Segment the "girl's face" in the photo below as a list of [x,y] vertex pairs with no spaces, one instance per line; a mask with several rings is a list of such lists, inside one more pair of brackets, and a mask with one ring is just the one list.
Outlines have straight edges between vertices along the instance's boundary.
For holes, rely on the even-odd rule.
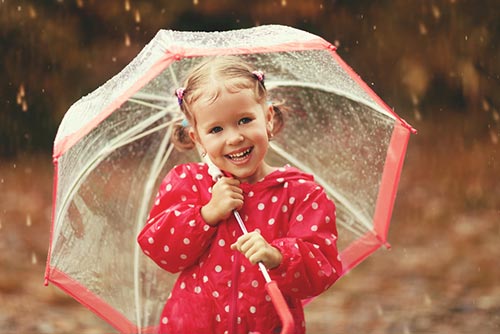
[[268,149],[268,134],[272,129],[273,111],[272,107],[266,108],[255,100],[254,93],[249,89],[244,89],[236,93],[231,93],[227,91],[223,91],[216,101],[211,103],[201,99],[192,106],[192,110],[196,124],[196,128],[190,131],[191,138],[201,146],[215,165],[222,170],[231,174],[242,182],[255,183],[271,172],[272,168],[263,161]]

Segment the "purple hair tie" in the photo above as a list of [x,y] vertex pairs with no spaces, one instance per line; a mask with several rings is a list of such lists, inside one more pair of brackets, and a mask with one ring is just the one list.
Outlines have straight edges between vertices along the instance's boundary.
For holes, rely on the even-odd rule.
[[252,71],[252,73],[259,82],[263,83],[265,76],[263,71],[259,70],[254,70],[256,71]]
[[185,88],[181,87],[182,88],[178,88],[175,92],[176,97],[177,96],[179,106],[182,105],[183,101]]

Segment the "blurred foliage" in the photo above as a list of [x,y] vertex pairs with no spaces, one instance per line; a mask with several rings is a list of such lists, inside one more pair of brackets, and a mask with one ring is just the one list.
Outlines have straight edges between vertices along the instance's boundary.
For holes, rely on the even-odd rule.
[[396,111],[411,121],[428,118],[445,109],[462,112],[473,120],[483,122],[498,141],[500,98],[497,93],[500,82],[499,38],[500,34],[500,2],[496,0],[475,1],[469,0],[428,0],[424,1],[390,0],[371,1],[267,0],[244,1],[228,0],[169,0],[147,1],[121,0],[64,0],[22,1],[0,0],[0,71],[2,78],[0,85],[0,156],[12,156],[22,152],[49,151],[59,123],[65,112],[73,102],[92,91],[122,69],[160,29],[213,31],[245,28],[265,24],[286,24],[321,36],[338,46],[340,54],[390,106],[397,106]]

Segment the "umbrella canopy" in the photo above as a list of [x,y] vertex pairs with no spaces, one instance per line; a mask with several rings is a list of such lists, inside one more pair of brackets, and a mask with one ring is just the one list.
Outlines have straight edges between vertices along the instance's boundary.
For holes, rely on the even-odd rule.
[[173,93],[191,67],[207,56],[237,54],[265,72],[270,101],[284,101],[289,110],[284,129],[271,143],[267,161],[273,165],[290,164],[314,175],[317,182],[324,187],[337,206],[338,244],[346,273],[382,245],[387,245],[387,233],[409,134],[413,129],[397,115],[368,87],[337,54],[334,46],[318,36],[289,27],[273,25],[226,32],[184,32],[161,30],[130,64],[117,75],[93,92],[77,101],[64,116],[54,142],[54,161],[55,169],[52,231],[45,279],[61,288],[123,332],[152,332],[159,321],[160,314],[175,277],[161,270],[141,253],[135,238],[144,224],[158,186],[164,174],[176,164],[200,159],[195,152],[177,152],[169,141],[173,123],[182,117]]

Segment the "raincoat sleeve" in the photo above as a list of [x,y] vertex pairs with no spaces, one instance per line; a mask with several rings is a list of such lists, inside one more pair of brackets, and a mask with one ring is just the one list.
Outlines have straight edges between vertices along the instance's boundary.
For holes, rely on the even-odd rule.
[[207,250],[218,227],[212,227],[203,220],[200,211],[204,201],[201,197],[201,191],[199,183],[194,182],[194,175],[187,169],[185,164],[175,168],[166,176],[161,185],[153,207],[150,212],[147,223],[137,238],[138,242],[144,253],[152,259],[162,268],[173,273],[178,272],[196,263],[202,254]]
[[305,197],[297,197],[295,206],[289,224],[289,230],[286,237],[273,240],[271,244],[280,250],[283,256],[282,263],[276,268],[270,270],[270,275],[278,284],[283,293],[302,299],[310,298],[321,293],[330,287],[340,276],[342,272],[342,267],[336,245],[337,235],[335,216],[335,204],[327,198],[325,191],[319,187],[315,187],[306,191]]

